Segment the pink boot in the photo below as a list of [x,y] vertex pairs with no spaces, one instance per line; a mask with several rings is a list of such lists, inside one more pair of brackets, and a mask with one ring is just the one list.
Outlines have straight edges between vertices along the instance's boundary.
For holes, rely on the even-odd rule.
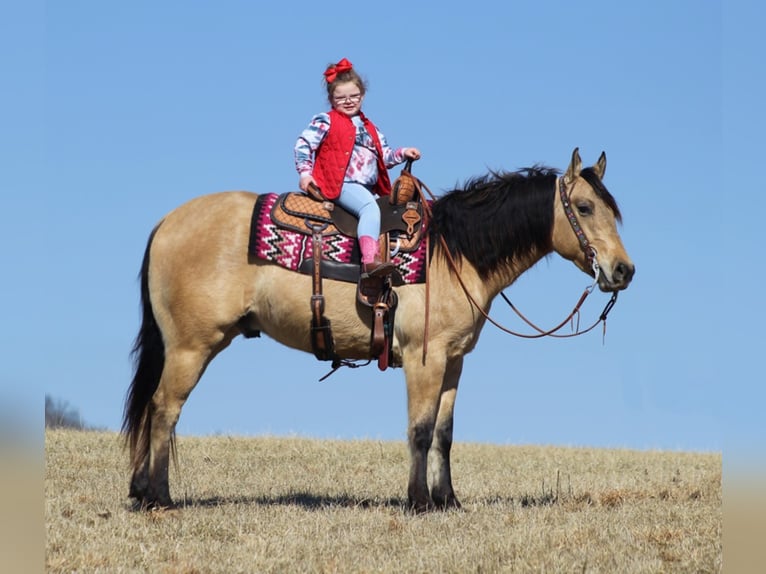
[[359,241],[362,263],[362,271],[361,278],[364,279],[375,277],[382,277],[393,272],[395,266],[389,262],[383,262],[380,258],[377,240],[369,236],[360,236]]

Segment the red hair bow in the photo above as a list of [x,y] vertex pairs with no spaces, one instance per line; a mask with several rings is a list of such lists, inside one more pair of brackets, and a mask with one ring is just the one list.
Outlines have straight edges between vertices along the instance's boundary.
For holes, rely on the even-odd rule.
[[338,62],[338,63],[327,68],[324,74],[327,83],[331,83],[335,81],[339,73],[347,72],[352,70],[352,66],[351,62],[344,58]]

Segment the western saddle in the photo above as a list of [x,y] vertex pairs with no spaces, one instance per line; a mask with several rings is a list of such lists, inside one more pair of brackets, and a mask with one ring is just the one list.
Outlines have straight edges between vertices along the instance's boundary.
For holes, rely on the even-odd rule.
[[[352,237],[357,237],[357,218],[340,206],[323,198],[315,187],[307,193],[289,192],[280,195],[271,213],[271,219],[277,226],[312,236],[312,257],[302,260],[298,271],[312,276],[312,293],[310,301],[312,313],[310,329],[312,349],[317,359],[333,361],[333,371],[343,364],[350,364],[336,356],[330,321],[324,315],[324,297],[322,291],[322,279],[326,278],[357,283],[357,302],[372,310],[370,357],[377,358],[380,371],[392,366],[393,357],[391,345],[394,317],[398,301],[393,286],[404,284],[401,275],[395,270],[392,274],[382,277],[361,278],[360,265],[339,263],[322,259],[324,237],[340,233]],[[424,213],[420,181],[411,174],[411,160],[408,160],[400,175],[392,185],[392,193],[377,200],[381,214],[380,256],[382,261],[390,261],[392,248],[397,252],[416,251],[422,239]]]

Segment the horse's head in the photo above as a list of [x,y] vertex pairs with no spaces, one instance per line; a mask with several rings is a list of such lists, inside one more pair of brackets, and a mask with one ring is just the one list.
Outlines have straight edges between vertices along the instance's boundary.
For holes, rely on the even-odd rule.
[[625,250],[615,224],[621,220],[621,214],[615,201],[602,182],[606,167],[606,156],[603,152],[594,166],[583,169],[579,151],[575,147],[569,167],[559,181],[555,202],[553,234],[553,249],[563,257],[572,261],[583,271],[594,277],[595,269],[599,268],[598,283],[601,291],[617,291],[627,288],[635,272],[635,267]]

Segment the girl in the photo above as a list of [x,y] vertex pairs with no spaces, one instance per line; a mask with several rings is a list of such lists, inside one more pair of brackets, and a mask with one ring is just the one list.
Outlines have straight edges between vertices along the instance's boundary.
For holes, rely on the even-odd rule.
[[318,187],[322,196],[337,203],[358,217],[358,235],[362,264],[362,279],[385,276],[393,271],[393,265],[380,259],[378,245],[380,230],[380,212],[375,197],[390,194],[392,187],[386,170],[408,159],[417,160],[422,156],[416,147],[390,149],[384,136],[361,111],[366,88],[365,83],[346,58],[328,66],[324,74],[331,111],[316,114],[297,140],[294,149],[296,168],[300,176],[299,188],[306,193],[311,185]]

